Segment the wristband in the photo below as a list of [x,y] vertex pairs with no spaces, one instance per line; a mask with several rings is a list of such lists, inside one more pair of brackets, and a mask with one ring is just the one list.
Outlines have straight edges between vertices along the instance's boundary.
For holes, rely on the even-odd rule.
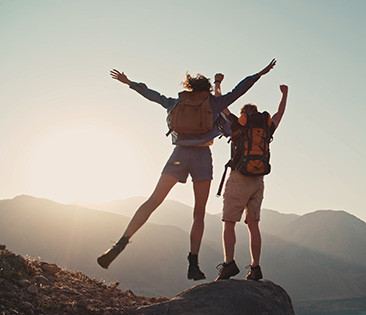
[[218,80],[217,80],[213,82],[215,83],[213,84],[220,83],[220,85],[222,81]]

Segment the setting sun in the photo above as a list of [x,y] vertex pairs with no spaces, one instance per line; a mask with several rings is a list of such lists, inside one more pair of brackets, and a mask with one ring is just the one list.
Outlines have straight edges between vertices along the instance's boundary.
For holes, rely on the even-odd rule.
[[76,121],[50,128],[48,132],[38,136],[34,141],[29,153],[29,158],[27,162],[28,178],[27,187],[37,195],[45,194],[53,196],[58,200],[65,200],[66,195],[68,201],[77,200],[85,200],[93,202],[104,201],[121,195],[123,190],[129,185],[120,179],[131,175],[131,168],[127,166],[136,163],[136,159],[125,153],[134,150],[128,140],[122,137],[121,132],[101,123],[94,122],[82,123]]

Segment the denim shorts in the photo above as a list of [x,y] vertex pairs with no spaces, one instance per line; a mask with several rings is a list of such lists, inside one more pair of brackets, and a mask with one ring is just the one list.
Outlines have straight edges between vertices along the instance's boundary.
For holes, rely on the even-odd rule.
[[211,149],[207,146],[179,146],[177,145],[174,150],[172,154],[166,164],[161,174],[166,174],[176,178],[180,181],[179,182],[186,183],[188,175],[191,175],[193,182],[196,182],[206,180],[212,180],[213,176],[213,171]]

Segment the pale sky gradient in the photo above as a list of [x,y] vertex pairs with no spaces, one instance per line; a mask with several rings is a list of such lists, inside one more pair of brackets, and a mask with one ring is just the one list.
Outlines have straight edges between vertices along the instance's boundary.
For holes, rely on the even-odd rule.
[[[186,71],[202,73],[212,78],[216,72],[224,72],[223,92],[229,91],[243,78],[260,70],[274,57],[278,60],[275,70],[259,80],[249,92],[229,108],[236,114],[243,103],[256,102],[260,109],[275,113],[280,99],[279,83],[289,85],[288,108],[272,143],[272,172],[266,179],[264,207],[287,213],[302,214],[320,209],[345,210],[365,220],[366,139],[365,112],[366,0],[261,1],[122,1],[0,0],[0,199],[12,198],[20,194],[27,194],[67,203],[75,201],[102,202],[139,195],[147,196],[151,193],[172,150],[171,140],[166,137],[165,111],[160,105],[147,101],[126,86],[110,78],[109,71],[114,68],[124,71],[131,80],[142,82],[168,96],[176,97]],[[220,212],[222,200],[215,197],[223,167],[229,156],[229,145],[221,138],[212,147],[214,162],[214,179],[207,211]],[[190,179],[187,185],[177,185],[168,197],[193,206],[192,186]]]

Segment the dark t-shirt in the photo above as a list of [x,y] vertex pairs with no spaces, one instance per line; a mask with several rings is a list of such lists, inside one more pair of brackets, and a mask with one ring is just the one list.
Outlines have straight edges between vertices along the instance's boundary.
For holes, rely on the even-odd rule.
[[[231,124],[231,128],[232,134],[233,134],[243,126],[238,122],[238,117],[235,115],[231,113],[230,114],[229,116],[228,116],[232,123]],[[276,128],[276,127],[272,120],[269,128],[270,136],[272,137],[274,133]]]

